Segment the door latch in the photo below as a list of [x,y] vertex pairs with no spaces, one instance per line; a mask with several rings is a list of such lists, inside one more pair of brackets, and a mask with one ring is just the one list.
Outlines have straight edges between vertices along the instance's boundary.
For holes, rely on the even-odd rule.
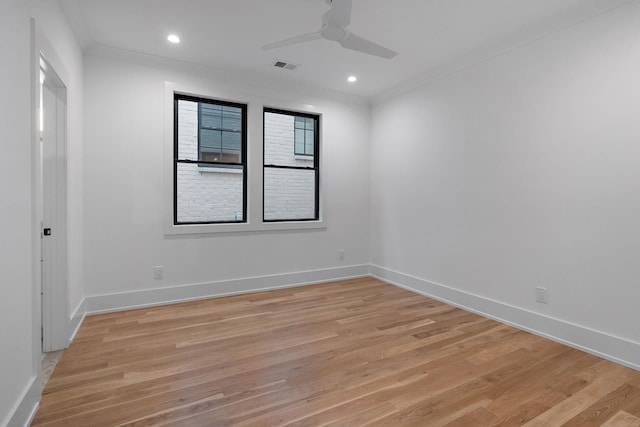
[[43,230],[43,234],[46,236],[50,236],[51,234],[51,228],[44,228]]

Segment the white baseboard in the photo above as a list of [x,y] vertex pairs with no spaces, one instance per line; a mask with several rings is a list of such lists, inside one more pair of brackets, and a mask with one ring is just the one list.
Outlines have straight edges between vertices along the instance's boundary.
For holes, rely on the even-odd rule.
[[86,314],[93,314],[102,313],[182,302],[202,299],[263,291],[361,277],[369,275],[369,264],[363,264],[336,268],[236,279],[168,287],[120,293],[86,296],[85,300]]
[[375,278],[478,314],[572,347],[640,371],[640,343],[635,342],[562,320],[480,296],[472,294],[437,283],[375,265],[370,265],[370,274]]
[[43,389],[41,382],[40,377],[34,376],[26,386],[20,396],[21,396],[16,405],[11,417],[7,423],[7,427],[26,427],[30,425],[37,412]]
[[70,325],[69,330],[71,333],[68,341],[68,345],[70,345],[74,339],[83,321],[86,314],[86,299],[82,297],[82,299],[72,314],[70,318]]

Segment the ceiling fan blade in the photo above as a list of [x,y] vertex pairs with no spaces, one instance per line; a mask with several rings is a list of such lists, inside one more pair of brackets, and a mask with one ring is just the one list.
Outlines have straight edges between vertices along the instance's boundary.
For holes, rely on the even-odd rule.
[[388,59],[390,59],[396,56],[397,52],[386,48],[352,33],[349,33],[343,40],[339,41],[340,45],[345,48],[376,56]]
[[352,0],[331,0],[331,7],[328,13],[327,18],[327,22],[329,25],[336,26],[344,28],[350,24],[351,16],[352,4]]
[[310,41],[321,39],[322,37],[320,32],[313,32],[315,33],[310,33],[293,37],[280,41],[272,43],[262,46],[262,50],[266,50],[283,47]]

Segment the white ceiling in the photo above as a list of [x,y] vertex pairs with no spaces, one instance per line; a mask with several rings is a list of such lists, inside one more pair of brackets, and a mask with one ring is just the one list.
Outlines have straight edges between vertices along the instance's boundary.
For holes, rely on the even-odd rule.
[[[394,59],[383,59],[344,49],[336,43],[322,40],[266,51],[261,49],[261,45],[321,29],[321,16],[329,9],[324,0],[59,0],[82,47],[87,50],[103,45],[193,63],[231,74],[273,81],[288,80],[329,90],[370,98],[414,81],[447,73],[568,27],[631,0],[353,0],[351,31],[400,53]],[[272,67],[276,59],[301,65],[292,71]],[[182,38],[182,44],[172,46],[165,38],[172,31]],[[350,85],[345,79],[351,74],[358,75],[358,82]]]

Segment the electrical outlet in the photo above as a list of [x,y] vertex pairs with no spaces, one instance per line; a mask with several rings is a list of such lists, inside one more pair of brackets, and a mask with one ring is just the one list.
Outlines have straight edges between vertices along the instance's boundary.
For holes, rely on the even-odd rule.
[[164,278],[163,270],[163,266],[157,266],[153,267],[153,273],[154,279],[159,280]]
[[536,301],[543,304],[547,304],[548,302],[548,292],[547,288],[541,287],[537,287],[536,290]]
[[339,250],[339,259],[340,261],[344,261],[345,259],[345,251],[343,250]]

